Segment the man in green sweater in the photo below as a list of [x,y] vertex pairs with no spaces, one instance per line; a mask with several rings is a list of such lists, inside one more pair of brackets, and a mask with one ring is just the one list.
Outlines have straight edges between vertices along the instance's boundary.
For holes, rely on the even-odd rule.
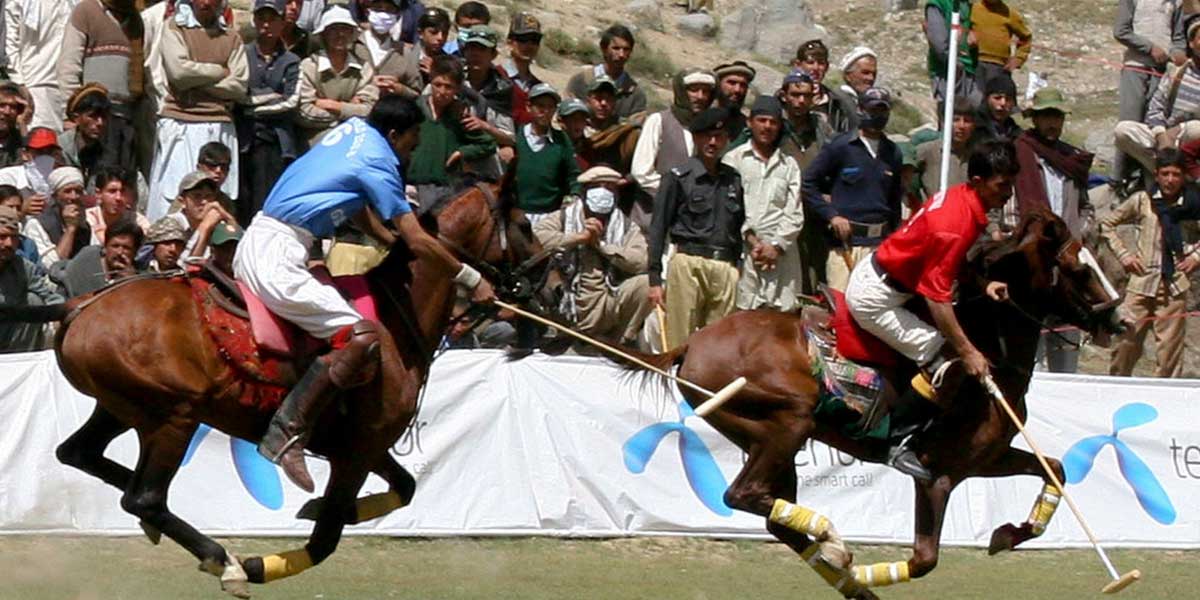
[[571,194],[578,195],[580,171],[573,146],[565,132],[551,128],[551,122],[561,98],[557,91],[548,84],[541,83],[532,87],[528,96],[530,122],[520,128],[515,138],[517,155],[516,177],[517,203],[535,223],[543,215],[559,210],[564,197]]
[[417,188],[417,203],[426,207],[433,206],[442,197],[451,193],[464,174],[464,165],[469,161],[483,158],[496,152],[496,143],[483,131],[467,131],[462,121],[470,116],[467,107],[458,99],[463,85],[464,73],[461,62],[452,56],[445,55],[434,58],[430,68],[430,92],[419,99],[418,105],[426,117],[420,126],[420,141],[411,155],[406,174],[407,183]]

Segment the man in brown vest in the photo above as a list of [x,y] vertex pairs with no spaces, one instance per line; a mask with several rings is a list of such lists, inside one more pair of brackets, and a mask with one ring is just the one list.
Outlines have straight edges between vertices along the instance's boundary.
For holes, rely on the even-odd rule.
[[678,72],[674,78],[674,101],[671,108],[651,115],[646,118],[633,156],[630,174],[644,193],[645,203],[640,201],[634,206],[631,216],[645,232],[649,230],[650,202],[658,193],[660,181],[669,170],[686,162],[694,153],[693,140],[687,129],[693,118],[707,109],[713,102],[717,78],[709,71],[691,68]]
[[157,129],[147,214],[152,222],[165,215],[181,180],[197,164],[200,150],[206,143],[216,141],[230,148],[233,156],[228,178],[221,190],[237,201],[239,176],[237,136],[232,117],[233,102],[246,96],[249,71],[243,44],[237,32],[223,20],[224,0],[193,0],[190,7],[181,3],[168,21],[162,34],[161,53],[168,88]]

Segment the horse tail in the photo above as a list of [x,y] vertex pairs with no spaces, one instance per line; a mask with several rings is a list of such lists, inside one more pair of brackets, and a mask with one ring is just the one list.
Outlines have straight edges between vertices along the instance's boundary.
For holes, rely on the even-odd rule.
[[[651,354],[623,348],[622,352],[655,368],[666,372],[673,366],[682,361],[687,351],[687,342],[667,352],[659,354]],[[635,371],[650,372],[645,366],[626,358],[613,355],[610,359],[619,364],[627,371]]]
[[0,322],[48,323],[53,322],[60,322],[65,320],[70,311],[68,302],[48,305],[0,305]]

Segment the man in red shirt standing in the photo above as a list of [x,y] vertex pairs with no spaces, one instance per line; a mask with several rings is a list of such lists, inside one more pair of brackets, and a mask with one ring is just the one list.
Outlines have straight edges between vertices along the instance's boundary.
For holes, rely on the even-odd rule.
[[[988,373],[987,360],[967,338],[954,313],[952,302],[959,273],[969,250],[987,226],[987,210],[1001,208],[1011,195],[1018,166],[1015,149],[1010,141],[984,143],[974,150],[968,162],[968,182],[952,187],[932,197],[902,228],[885,240],[868,260],[861,261],[852,272],[845,295],[849,309],[858,324],[921,367],[911,386],[901,396],[892,414],[906,424],[892,431],[902,442],[889,451],[887,464],[919,479],[932,479],[910,446],[911,434],[922,428],[924,419],[902,417],[902,413],[926,412],[935,392],[930,376],[946,363],[943,346],[950,341],[950,353],[962,361],[966,374],[978,378]],[[928,324],[902,306],[916,295],[924,297],[935,324]],[[1001,282],[988,282],[987,295],[1000,302],[1007,298],[1007,286]]]

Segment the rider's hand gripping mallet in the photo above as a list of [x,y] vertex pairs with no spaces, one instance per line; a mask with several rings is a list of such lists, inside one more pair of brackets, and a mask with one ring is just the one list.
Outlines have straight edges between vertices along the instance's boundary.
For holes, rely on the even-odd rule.
[[1119,574],[1084,519],[1082,514],[1049,464],[1044,455],[1031,437],[995,382],[990,375],[986,375],[980,380],[986,390],[1004,410],[1015,424],[1043,468],[1068,505],[1098,554],[1112,579],[1101,591],[1106,594],[1115,594],[1140,579],[1141,571],[1136,569],[1123,575]]
[[694,410],[695,414],[703,418],[711,413],[739,391],[746,385],[746,378],[739,377],[719,390],[715,393],[691,382],[673,375],[612,346],[575,331],[565,326],[511,304],[497,300],[494,304],[524,317],[548,326],[638,365],[645,369],[667,378],[704,395],[708,399]]

